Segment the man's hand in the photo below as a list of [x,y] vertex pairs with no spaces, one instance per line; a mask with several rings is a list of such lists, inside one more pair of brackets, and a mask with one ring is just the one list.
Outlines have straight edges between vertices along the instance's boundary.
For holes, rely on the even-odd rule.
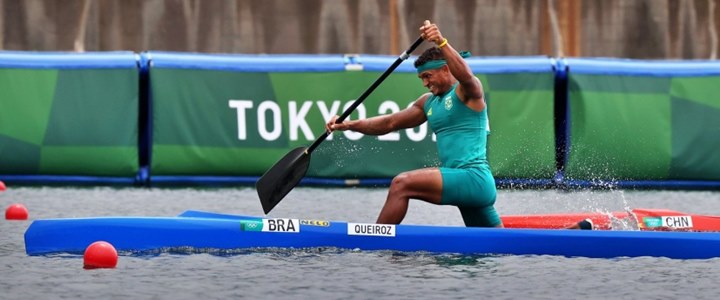
[[331,132],[335,130],[338,130],[343,131],[349,129],[349,125],[347,122],[343,122],[338,124],[336,124],[336,120],[337,120],[339,116],[335,115],[328,122],[325,127],[327,132]]
[[443,43],[444,39],[437,25],[432,23],[428,20],[425,20],[423,26],[420,27],[420,33],[423,38],[427,41],[434,42],[437,46]]

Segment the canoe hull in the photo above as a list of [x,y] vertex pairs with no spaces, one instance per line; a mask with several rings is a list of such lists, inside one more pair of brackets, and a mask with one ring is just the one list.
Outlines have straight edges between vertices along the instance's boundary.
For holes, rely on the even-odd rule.
[[334,222],[302,220],[297,232],[269,232],[247,230],[248,221],[261,225],[263,219],[255,217],[234,216],[197,212],[187,212],[178,217],[114,217],[35,220],[25,233],[26,252],[30,255],[39,255],[58,252],[81,253],[93,242],[103,240],[113,244],[118,251],[138,252],[183,247],[198,249],[291,248],[330,247],[367,250],[423,251],[437,253],[483,254],[494,255],[552,255],[600,258],[649,256],[689,259],[702,259],[720,256],[720,233],[674,232],[605,231],[473,228],[445,226],[403,225],[394,226],[394,236],[361,236],[348,234],[354,225],[343,222]]

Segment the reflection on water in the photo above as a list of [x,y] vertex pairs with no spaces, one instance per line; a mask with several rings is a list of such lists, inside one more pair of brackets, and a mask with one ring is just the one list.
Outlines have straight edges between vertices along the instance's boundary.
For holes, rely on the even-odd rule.
[[504,255],[466,255],[456,254],[454,255],[438,255],[434,256],[435,261],[437,265],[442,266],[448,267],[459,266],[480,266],[490,268],[496,267],[496,263],[490,258],[500,257]]
[[388,252],[388,262],[402,264],[411,264],[416,265],[419,263],[430,263],[435,265],[448,267],[465,265],[468,266],[486,265],[490,262],[489,258],[501,257],[505,255],[496,255],[490,254],[486,255],[476,254],[469,255],[463,254],[445,253],[431,253],[422,251],[416,252],[384,251],[380,252]]
[[319,247],[297,248],[254,247],[250,248],[221,249],[215,248],[200,248],[188,246],[181,246],[179,247],[164,247],[156,249],[145,250],[119,251],[118,254],[124,256],[132,256],[136,257],[151,256],[157,256],[165,254],[176,255],[209,254],[213,256],[226,257],[248,255],[269,255],[278,258],[302,258],[345,253],[352,250],[342,249],[334,247]]
[[[429,264],[449,267],[463,265],[469,266],[486,265],[490,263],[489,258],[508,256],[491,254],[486,255],[476,254],[471,255],[459,254],[432,253],[423,251],[407,252],[388,250],[370,250],[348,249],[333,247],[284,248],[263,247],[251,248],[226,249],[185,247],[164,247],[157,249],[138,251],[118,251],[119,256],[131,256],[136,257],[168,255],[181,255],[204,254],[223,257],[249,255],[266,255],[278,259],[290,260],[311,258],[329,255],[341,255],[351,253],[362,253],[375,255],[379,257],[386,257],[389,263],[414,265]],[[50,257],[77,257],[77,254],[63,253],[43,255]]]

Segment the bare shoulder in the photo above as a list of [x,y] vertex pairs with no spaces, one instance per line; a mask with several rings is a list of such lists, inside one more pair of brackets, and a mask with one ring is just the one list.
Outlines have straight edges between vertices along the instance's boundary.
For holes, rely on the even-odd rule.
[[427,101],[432,95],[431,93],[426,93],[422,95],[415,101],[414,106],[418,107],[422,109],[423,109],[425,104]]

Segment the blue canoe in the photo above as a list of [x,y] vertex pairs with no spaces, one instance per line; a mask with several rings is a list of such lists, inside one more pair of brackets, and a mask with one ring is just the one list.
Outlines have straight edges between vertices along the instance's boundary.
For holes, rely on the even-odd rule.
[[180,248],[228,250],[254,248],[297,248],[332,247],[344,249],[407,251],[492,255],[556,255],[570,257],[608,258],[649,256],[682,259],[704,259],[720,257],[720,233],[696,232],[590,231],[585,230],[468,228],[459,226],[391,225],[365,224],[316,220],[282,219],[229,215],[198,211],[187,211],[176,217],[112,217],[49,219],[35,220],[24,233],[27,255],[40,255],[54,253],[82,253],[89,244],[100,240],[109,242],[120,252],[138,252]]

